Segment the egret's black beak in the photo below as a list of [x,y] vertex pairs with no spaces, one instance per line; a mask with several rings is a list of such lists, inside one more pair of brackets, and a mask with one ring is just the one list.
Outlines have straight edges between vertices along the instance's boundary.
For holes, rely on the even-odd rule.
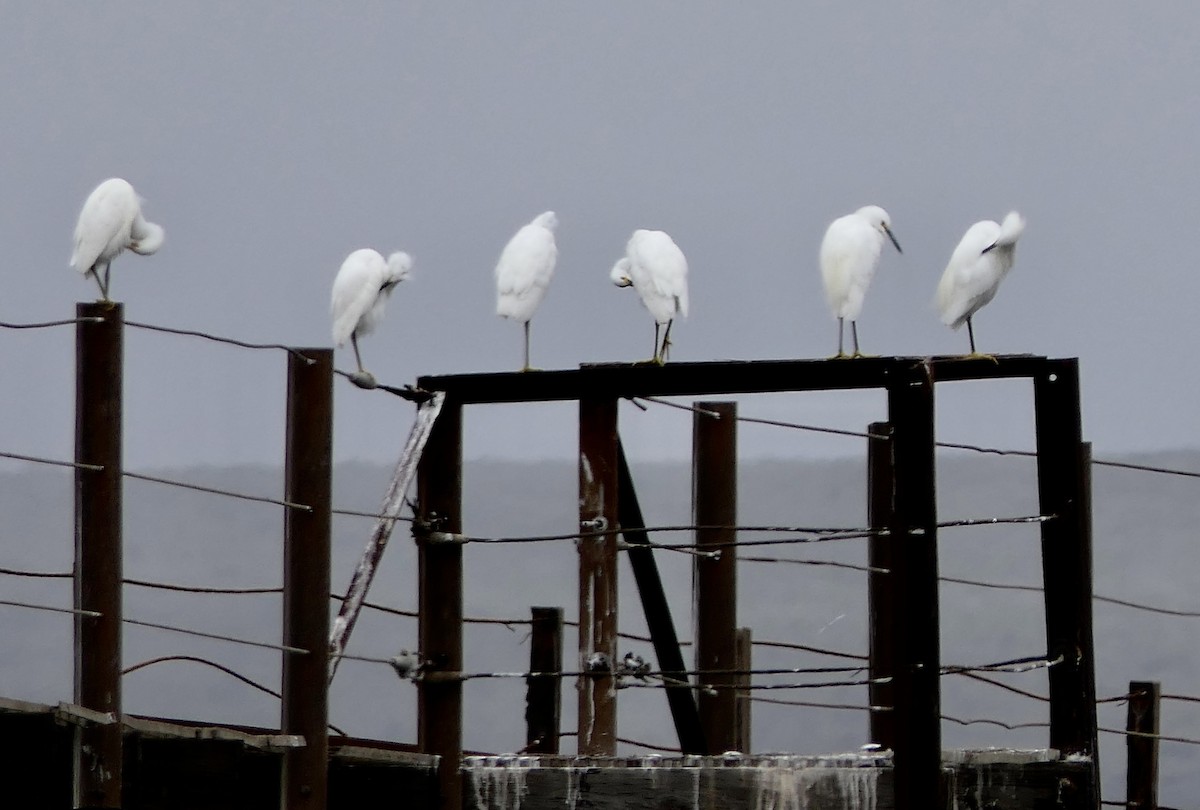
[[985,254],[997,247],[997,243],[993,242],[992,244],[985,248],[981,251],[981,255]]
[[891,230],[887,225],[883,225],[883,229],[898,252],[902,254],[903,252],[896,238]]

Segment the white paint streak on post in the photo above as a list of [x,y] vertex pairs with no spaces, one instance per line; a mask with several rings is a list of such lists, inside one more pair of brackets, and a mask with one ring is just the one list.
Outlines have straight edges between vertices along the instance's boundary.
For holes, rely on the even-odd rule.
[[[396,519],[380,517],[376,524],[353,576],[332,628],[329,645],[330,659],[328,681],[332,682],[343,653],[395,524]],[[413,478],[430,433],[441,411],[446,395],[438,391],[428,400],[420,404],[416,418],[380,509],[380,515],[397,515]]]

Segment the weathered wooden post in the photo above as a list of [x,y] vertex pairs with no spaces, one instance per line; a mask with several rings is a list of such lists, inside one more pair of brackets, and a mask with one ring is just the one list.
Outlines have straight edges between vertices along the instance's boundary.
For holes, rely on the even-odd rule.
[[1099,777],[1092,609],[1092,555],[1090,446],[1082,441],[1078,363],[1076,359],[1048,360],[1034,381],[1039,501],[1041,514],[1054,516],[1040,525],[1048,657],[1062,660],[1049,669],[1050,725],[1049,745],[1065,754],[1090,756],[1093,770],[1087,806],[1098,806]]
[[579,539],[579,619],[578,652],[579,669],[588,673],[578,678],[578,753],[582,756],[610,756],[616,754],[616,696],[613,671],[617,657],[618,609],[617,551],[618,475],[617,400],[610,396],[586,394],[579,400],[579,512],[581,532],[603,532]]
[[[526,724],[527,728],[525,752],[535,754],[559,754],[561,706],[561,678],[555,675],[535,675],[527,678]],[[555,607],[532,607],[530,666],[530,673],[558,673],[562,671],[563,637],[563,609]]]
[[284,555],[284,644],[309,651],[305,654],[283,653],[281,732],[305,737],[305,746],[288,749],[283,758],[282,806],[288,810],[325,810],[328,799],[328,662],[332,461],[333,353],[331,349],[299,349],[298,354],[289,354],[285,475],[285,500],[309,506],[309,510],[289,509],[285,512]]
[[1127,718],[1127,791],[1126,808],[1158,809],[1158,779],[1160,718],[1161,682],[1131,681],[1129,685],[1129,696]]
[[748,754],[752,752],[752,706],[750,686],[752,681],[753,648],[752,632],[751,628],[743,627],[736,630],[736,669],[740,672],[736,677],[737,688],[736,695],[736,723],[737,729],[735,750]]
[[892,545],[891,571],[895,590],[893,695],[896,736],[894,743],[895,784],[897,807],[928,808],[939,806],[941,754],[940,717],[940,664],[934,425],[934,384],[930,373],[923,363],[899,368],[897,378],[888,387],[889,419],[893,431],[894,495],[892,524],[889,528]]
[[76,305],[76,463],[101,466],[102,470],[75,469],[75,551],[74,608],[97,612],[100,616],[74,616],[74,702],[82,707],[111,715],[111,723],[83,725],[76,729],[74,745],[74,801],[77,808],[120,808],[122,800],[123,760],[121,709],[122,591],[122,458],[123,304],[100,302]]
[[[868,565],[873,570],[868,573],[869,633],[869,666],[870,740],[886,749],[894,749],[896,744],[894,683],[879,680],[892,676],[896,668],[896,595],[893,568],[893,549],[898,539],[890,535],[873,534],[868,540]],[[876,422],[868,426],[868,524],[874,530],[885,531],[894,523],[894,474],[890,423]]]
[[712,673],[698,675],[698,682],[717,687],[715,694],[704,689],[699,692],[698,705],[706,739],[712,754],[737,748],[736,677],[731,674],[736,668],[737,582],[737,549],[731,544],[736,541],[737,503],[736,402],[696,402],[693,420],[693,510],[697,546],[702,551],[709,545],[718,556],[710,558],[696,556],[693,568],[693,591],[696,628],[696,670]]
[[425,675],[418,682],[418,744],[421,752],[439,755],[438,775],[441,810],[457,810],[462,806],[460,770],[462,755],[462,644],[463,610],[462,546],[454,536],[461,534],[462,456],[462,404],[448,396],[431,431],[418,467],[418,514],[413,526],[419,553],[419,628],[420,648],[426,663]]

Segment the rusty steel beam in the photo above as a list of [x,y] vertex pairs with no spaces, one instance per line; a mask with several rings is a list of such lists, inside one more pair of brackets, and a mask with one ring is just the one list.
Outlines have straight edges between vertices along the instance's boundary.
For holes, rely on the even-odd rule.
[[[643,515],[623,448],[618,440],[619,489],[618,496],[618,514],[622,535],[628,547],[626,554],[633,572],[659,669],[663,674],[665,683],[687,684],[689,679],[679,643],[669,604],[653,554]],[[704,754],[709,752],[691,686],[664,689],[681,750],[689,754]]]
[[894,750],[896,806],[917,809],[940,806],[941,750],[940,667],[934,425],[934,383],[926,368],[915,366],[893,380],[888,389],[889,422],[892,426],[894,498],[890,531],[893,547],[891,570],[895,589],[895,669],[893,673],[896,737]]
[[418,744],[421,752],[438,755],[439,810],[458,810],[462,805],[460,769],[462,757],[462,682],[459,678],[463,664],[463,547],[451,537],[462,532],[462,404],[448,396],[432,429],[417,470],[418,514],[412,529],[418,546],[419,608],[419,638],[426,676],[418,681]]
[[430,391],[443,391],[463,404],[576,400],[596,392],[617,398],[647,396],[711,396],[752,393],[846,389],[885,388],[895,376],[920,365],[936,381],[1033,377],[1045,366],[1047,358],[1029,355],[998,356],[996,360],[955,357],[898,357],[860,358],[851,363],[840,360],[782,360],[670,363],[663,366],[648,364],[586,364],[576,369],[542,371],[423,376],[418,379],[418,388]]
[[617,535],[607,530],[616,528],[618,521],[618,463],[617,400],[607,397],[584,397],[579,404],[579,511],[581,531],[593,530],[607,532],[579,539],[579,631],[578,636],[579,670],[586,673],[578,678],[578,753],[582,756],[610,756],[616,754],[616,694],[613,669],[616,665],[618,620]]
[[738,748],[738,733],[736,676],[727,673],[737,670],[737,552],[730,544],[736,542],[737,506],[737,405],[733,402],[696,402],[693,417],[693,509],[696,543],[702,552],[706,546],[714,546],[717,557],[694,557],[693,578],[694,611],[696,626],[696,670],[714,672],[698,676],[699,682],[718,687],[715,691],[699,691],[698,706],[711,754]]
[[281,806],[287,810],[325,810],[328,799],[328,662],[332,461],[333,350],[309,348],[289,355],[284,499],[309,506],[309,510],[289,509],[285,512],[284,555],[283,644],[309,651],[305,654],[283,653],[281,732],[304,736],[305,746],[287,750],[283,757]]
[[102,466],[100,471],[75,468],[75,553],[74,608],[97,612],[99,616],[76,615],[74,622],[74,703],[86,708],[113,716],[115,723],[83,725],[76,729],[74,743],[74,798],[76,807],[120,808],[123,784],[123,751],[121,718],[122,600],[122,456],[123,304],[100,302],[76,305],[76,463]]

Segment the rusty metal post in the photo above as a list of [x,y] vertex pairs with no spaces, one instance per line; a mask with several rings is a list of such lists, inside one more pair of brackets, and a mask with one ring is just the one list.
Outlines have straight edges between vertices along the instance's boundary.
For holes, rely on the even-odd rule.
[[[561,678],[553,675],[540,675],[527,678],[526,724],[527,728],[525,753],[558,755],[559,751],[561,714]],[[530,673],[560,673],[562,669],[563,639],[563,609],[556,607],[532,607]]]
[[940,667],[934,425],[934,382],[924,364],[903,368],[888,388],[889,420],[893,429],[894,496],[893,523],[889,528],[894,551],[891,568],[895,591],[895,669],[893,673],[895,729],[904,731],[896,737],[894,751],[896,807],[929,808],[940,806],[941,749],[940,722]]
[[1129,685],[1129,697],[1127,717],[1127,792],[1126,807],[1156,810],[1158,802],[1159,749],[1161,682],[1131,681]]
[[121,717],[122,581],[122,457],[123,307],[122,303],[77,303],[76,352],[76,462],[103,467],[98,471],[75,468],[75,553],[74,608],[101,613],[98,617],[76,615],[74,623],[74,702],[82,707],[113,715],[114,722],[106,725],[84,725],[76,730],[74,746],[74,801],[76,807],[120,808],[123,783],[123,754]]
[[617,536],[618,510],[618,448],[616,399],[604,396],[584,396],[579,403],[579,494],[581,531],[603,531],[607,533],[579,539],[579,624],[578,645],[580,670],[596,670],[578,679],[578,753],[582,756],[610,756],[616,753],[616,695],[613,670],[616,664],[618,623]]
[[425,677],[418,681],[418,744],[421,752],[438,755],[439,810],[459,810],[462,806],[460,771],[462,756],[462,703],[463,685],[459,677],[463,664],[463,548],[453,537],[462,532],[462,404],[448,397],[432,429],[418,467],[418,513],[413,525],[419,553],[419,648],[426,663]]
[[1034,380],[1039,500],[1041,514],[1055,517],[1041,524],[1044,597],[1048,657],[1063,660],[1049,669],[1050,745],[1066,755],[1090,755],[1093,768],[1091,790],[1095,792],[1089,807],[1099,801],[1099,777],[1092,609],[1091,449],[1082,439],[1078,360],[1049,360]]
[[329,622],[333,380],[333,350],[309,347],[289,356],[286,436],[285,499],[308,506],[309,510],[289,509],[285,512],[283,628],[283,644],[307,650],[307,654],[283,653],[281,733],[304,736],[305,746],[288,750],[283,757],[282,784],[283,806],[287,810],[323,810],[327,807],[328,767],[328,650]]
[[[694,612],[696,625],[696,670],[701,671],[724,671],[728,673],[736,670],[737,582],[737,551],[731,544],[736,541],[737,495],[736,402],[696,402],[693,423],[693,511],[697,546],[702,550],[709,545],[720,554],[714,558],[696,557],[693,569]],[[714,695],[703,689],[699,694],[698,704],[706,739],[712,752],[734,750],[737,745],[736,676],[714,673],[699,676],[700,682],[718,687]],[[702,412],[720,414],[717,418]]]
[[736,668],[739,672],[736,678],[738,688],[736,692],[736,723],[737,729],[735,750],[747,754],[752,753],[752,739],[751,734],[752,724],[752,707],[750,686],[752,681],[750,673],[752,669],[752,628],[744,627],[736,630]]
[[[869,740],[887,749],[894,749],[897,739],[894,715],[895,695],[893,682],[877,682],[893,674],[896,667],[896,597],[894,585],[892,550],[897,539],[889,535],[873,535],[868,542],[868,564],[872,571],[868,574],[869,632],[869,700],[871,708],[869,715]],[[868,455],[868,524],[874,530],[887,530],[894,522],[894,475],[890,424],[885,421],[869,424]]]
[[709,753],[689,679],[668,602],[655,560],[631,474],[621,445],[618,439],[619,484],[618,515],[622,534],[628,547],[626,553],[632,569],[658,665],[666,683],[683,684],[674,688],[666,688],[666,696],[681,749],[684,753],[701,755]]

